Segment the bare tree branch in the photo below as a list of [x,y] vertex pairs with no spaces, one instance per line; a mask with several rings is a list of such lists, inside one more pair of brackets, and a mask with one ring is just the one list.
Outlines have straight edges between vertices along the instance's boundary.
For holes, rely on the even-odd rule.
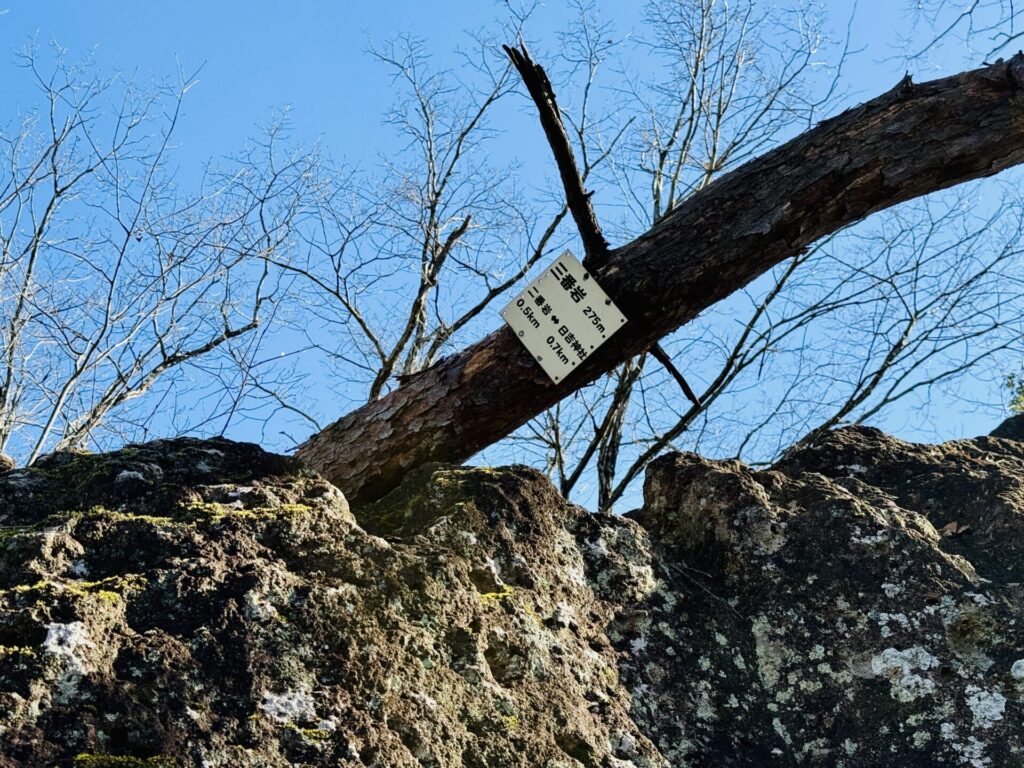
[[297,455],[330,478],[355,500],[374,498],[389,489],[406,470],[427,460],[461,460],[506,434],[576,389],[646,348],[698,312],[819,239],[871,213],[916,196],[995,173],[1024,160],[1020,91],[1024,78],[1024,55],[1005,63],[891,92],[827,121],[705,188],[640,238],[613,253],[594,274],[631,321],[608,343],[558,386],[546,380],[507,329],[499,330],[405,387],[346,416],[301,446]]

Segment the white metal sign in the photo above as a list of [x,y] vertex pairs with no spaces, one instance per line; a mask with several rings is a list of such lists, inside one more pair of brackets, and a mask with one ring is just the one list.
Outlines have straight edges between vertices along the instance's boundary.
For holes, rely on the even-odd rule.
[[502,317],[552,380],[558,383],[588,357],[612,334],[625,324],[626,319],[592,277],[570,251],[565,251],[557,260],[532,282],[501,311]]

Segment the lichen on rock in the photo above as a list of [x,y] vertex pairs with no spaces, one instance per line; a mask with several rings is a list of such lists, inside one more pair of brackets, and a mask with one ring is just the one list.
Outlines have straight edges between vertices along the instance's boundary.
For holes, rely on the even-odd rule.
[[994,437],[929,446],[907,444],[868,428],[832,432],[765,471],[680,453],[661,457],[648,470],[643,508],[623,516],[594,515],[564,501],[541,473],[525,468],[423,467],[381,502],[352,511],[338,490],[292,460],[226,440],[168,439],[100,455],[62,454],[0,476],[0,766],[241,766],[653,768],[684,766],[1014,766],[1022,764],[1024,683],[1024,442]]

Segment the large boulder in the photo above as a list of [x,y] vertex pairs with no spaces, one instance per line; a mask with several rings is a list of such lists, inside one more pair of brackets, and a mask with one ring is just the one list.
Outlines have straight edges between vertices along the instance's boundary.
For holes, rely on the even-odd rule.
[[562,500],[544,476],[527,468],[475,469],[428,465],[379,503],[351,511],[336,488],[289,459],[231,441],[165,440],[102,455],[61,454],[0,476],[0,766],[243,766],[649,768],[668,766],[1020,766],[1024,742],[1024,443],[991,437],[934,446],[910,445],[869,429],[844,429],[793,453],[768,472],[682,453],[664,456],[648,471],[643,508],[624,516],[593,515]]

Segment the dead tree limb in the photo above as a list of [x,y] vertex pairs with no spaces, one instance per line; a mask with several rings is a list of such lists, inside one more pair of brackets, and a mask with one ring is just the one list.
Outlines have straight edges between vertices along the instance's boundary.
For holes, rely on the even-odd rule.
[[628,317],[628,323],[572,374],[557,385],[550,382],[512,333],[504,326],[407,384],[341,418],[299,447],[298,456],[341,488],[355,504],[381,497],[411,468],[429,461],[460,462],[503,437],[556,402],[645,349],[705,309],[824,236],[896,203],[1000,171],[1024,161],[1024,54],[1004,62],[935,81],[900,87],[827,121],[724,176],[684,202],[643,235],[592,265],[592,274]]
[[537,108],[541,124],[557,164],[566,196],[566,203],[574,219],[582,239],[586,253],[584,264],[589,267],[592,261],[607,257],[609,246],[603,235],[590,199],[590,193],[586,192],[569,139],[564,127],[553,89],[544,69],[531,59],[524,44],[519,48],[503,47],[522,79]]

